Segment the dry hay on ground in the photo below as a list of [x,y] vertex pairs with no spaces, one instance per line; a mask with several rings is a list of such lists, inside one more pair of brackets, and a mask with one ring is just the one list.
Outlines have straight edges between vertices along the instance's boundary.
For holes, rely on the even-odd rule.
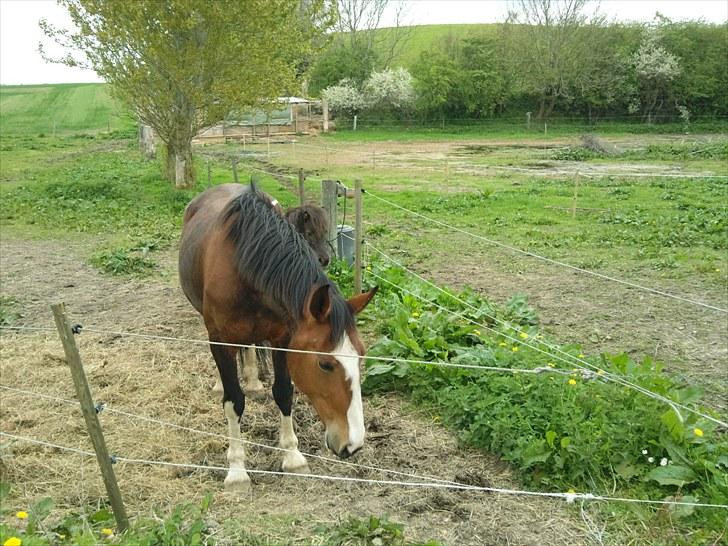
[[[308,479],[253,475],[252,496],[242,498],[224,493],[221,472],[118,463],[115,467],[130,515],[148,515],[156,507],[168,508],[176,503],[199,500],[206,492],[213,492],[215,500],[209,519],[213,525],[233,517],[247,531],[268,536],[274,544],[308,540],[317,524],[385,513],[406,525],[409,538],[438,539],[447,544],[586,544],[586,534],[577,514],[560,501],[480,493],[333,482]],[[71,320],[106,329],[201,339],[205,329],[174,283],[161,280],[127,281],[108,279],[82,264],[83,247],[23,241],[3,241],[2,294],[17,299],[24,316],[17,324],[51,326],[49,303],[66,300]],[[207,346],[93,333],[87,330],[77,338],[95,399],[113,408],[216,434],[226,433],[220,403],[213,397],[214,368]],[[495,487],[516,487],[505,466],[492,456],[461,447],[450,433],[394,396],[376,396],[364,400],[369,441],[353,463]],[[105,495],[94,459],[20,442],[13,442],[1,452],[3,478],[15,486],[10,502],[20,510],[44,496],[53,496],[61,513],[97,503]],[[110,451],[124,457],[225,467],[225,439],[154,424],[104,411],[100,414]],[[0,383],[65,399],[75,398],[59,339],[52,333],[4,333],[0,338]],[[2,390],[1,430],[80,449],[91,450],[78,407]],[[244,419],[244,438],[273,446],[277,440],[278,411],[270,396],[261,401],[250,400]],[[301,451],[326,456],[321,447],[322,427],[311,409],[300,397],[294,410]],[[400,479],[375,471],[309,459],[313,473],[381,479]],[[266,449],[247,447],[249,469],[278,470],[281,456]],[[227,527],[216,534],[221,543],[238,543]]]

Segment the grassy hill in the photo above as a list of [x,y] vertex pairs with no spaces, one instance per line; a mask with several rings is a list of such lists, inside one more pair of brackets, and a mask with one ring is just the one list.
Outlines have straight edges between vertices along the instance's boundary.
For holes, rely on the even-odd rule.
[[53,84],[41,85],[0,86],[0,133],[5,135],[46,134],[66,134],[80,132],[86,133],[119,129],[129,126],[129,122],[122,108],[110,95],[107,84]]
[[[419,58],[421,53],[434,50],[444,43],[472,36],[495,35],[498,31],[500,24],[450,24],[446,25],[425,25],[409,27],[403,31],[408,33],[398,53],[392,62],[392,66],[401,66],[410,69]],[[392,28],[385,28],[377,30],[377,38],[380,43],[381,53],[386,49],[391,42]]]

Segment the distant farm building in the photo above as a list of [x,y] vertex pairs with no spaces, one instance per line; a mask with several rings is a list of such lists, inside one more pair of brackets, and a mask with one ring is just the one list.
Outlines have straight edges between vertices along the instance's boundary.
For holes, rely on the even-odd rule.
[[262,138],[278,136],[315,133],[321,131],[323,126],[323,115],[320,101],[313,101],[298,97],[282,97],[277,100],[274,108],[270,110],[259,109],[236,113],[232,113],[219,123],[202,131],[196,136],[195,141],[204,143],[209,142],[223,142],[231,139],[236,140]]

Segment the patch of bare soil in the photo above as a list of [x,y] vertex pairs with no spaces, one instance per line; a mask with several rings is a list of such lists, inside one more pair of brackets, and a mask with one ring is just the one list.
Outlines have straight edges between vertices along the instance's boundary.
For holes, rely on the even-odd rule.
[[[80,243],[4,240],[0,246],[2,295],[16,299],[23,315],[16,325],[52,327],[49,304],[65,300],[70,318],[88,328],[77,339],[95,400],[107,402],[108,407],[219,435],[227,430],[219,401],[213,396],[214,366],[206,345],[150,340],[90,332],[91,328],[198,339],[205,339],[201,321],[186,301],[174,277],[124,281],[105,277],[83,263],[87,249]],[[315,525],[388,512],[393,520],[405,523],[410,539],[436,539],[451,545],[552,545],[588,543],[588,536],[578,515],[562,502],[536,498],[381,485],[334,482],[289,477],[253,475],[252,494],[240,497],[224,492],[221,472],[118,463],[116,471],[130,515],[150,515],[152,507],[197,500],[210,491],[216,499],[209,517],[220,544],[240,544],[240,538],[222,521],[234,517],[247,532],[262,534],[276,544],[311,543]],[[464,448],[428,416],[390,396],[365,399],[369,443],[352,462],[405,472],[498,487],[516,486],[505,465],[489,454]],[[10,442],[0,451],[2,476],[15,487],[9,503],[20,509],[49,494],[57,500],[58,513],[94,503],[106,496],[94,459],[20,442]],[[224,438],[170,427],[105,411],[100,414],[110,452],[129,458],[226,467]],[[65,399],[75,399],[70,374],[55,332],[2,332],[0,339],[1,384]],[[91,450],[78,406],[5,390],[0,390],[2,431],[86,450]],[[278,411],[271,397],[249,401],[243,424],[245,439],[270,445],[277,443]],[[310,406],[300,396],[294,412],[302,452],[327,456],[321,446],[322,428]],[[378,471],[309,458],[312,473],[379,479],[401,479]],[[278,470],[281,455],[259,447],[247,446],[248,469]],[[174,252],[163,255],[163,269],[174,270]]]

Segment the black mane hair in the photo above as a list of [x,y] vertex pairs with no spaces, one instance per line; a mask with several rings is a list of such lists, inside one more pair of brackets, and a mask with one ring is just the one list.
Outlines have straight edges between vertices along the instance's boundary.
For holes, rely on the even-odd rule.
[[306,241],[291,224],[273,210],[269,199],[258,191],[253,183],[250,189],[233,198],[223,211],[222,216],[223,223],[231,221],[228,236],[235,246],[237,270],[242,280],[259,292],[268,296],[297,322],[302,319],[307,296],[312,286],[330,284],[331,311],[328,319],[331,330],[330,341],[338,344],[346,331],[356,325],[353,311],[336,286],[326,275],[321,267],[315,254]]

